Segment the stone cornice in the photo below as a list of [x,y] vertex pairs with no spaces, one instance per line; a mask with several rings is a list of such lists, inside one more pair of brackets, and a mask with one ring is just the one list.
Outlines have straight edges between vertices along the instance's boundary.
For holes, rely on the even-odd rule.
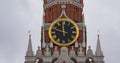
[[48,8],[56,4],[72,4],[78,7],[83,8],[83,4],[82,4],[79,2],[72,0],[55,0],[50,2],[49,2],[46,4],[44,4],[44,11],[47,7]]
[[[48,30],[50,26],[51,23],[45,23],[44,26],[44,30]],[[82,29],[84,24],[82,23],[77,23],[79,29],[81,30]]]

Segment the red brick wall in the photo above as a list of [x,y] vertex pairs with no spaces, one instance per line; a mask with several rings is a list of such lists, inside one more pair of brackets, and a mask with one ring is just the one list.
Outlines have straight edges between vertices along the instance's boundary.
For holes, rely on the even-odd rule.
[[83,31],[81,30],[79,30],[79,35],[78,39],[77,39],[79,43],[82,43],[83,41]]
[[[60,16],[62,9],[61,8],[61,4],[57,4],[55,5],[54,5],[46,9],[45,10],[45,23],[50,23],[55,19]],[[78,22],[82,23],[82,9],[80,9],[80,8],[75,6],[71,4],[66,4],[66,10],[65,10],[68,17],[72,19],[76,22]]]
[[45,30],[45,35],[44,33],[45,37],[45,42],[49,43],[50,41],[49,35],[48,34],[48,30]]
[[47,0],[44,0],[44,4],[48,3],[47,2]]

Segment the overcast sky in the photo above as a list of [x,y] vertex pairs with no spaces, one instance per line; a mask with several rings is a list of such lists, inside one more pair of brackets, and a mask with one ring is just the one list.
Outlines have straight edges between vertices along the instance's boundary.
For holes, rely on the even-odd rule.
[[[32,41],[34,53],[35,53],[37,48],[40,44],[40,28],[42,24],[43,7],[43,1],[41,0],[0,0],[0,63],[24,63],[25,59],[24,57],[25,55],[28,43],[28,33],[27,35],[28,30],[31,30],[32,32]],[[85,22],[87,26],[87,33],[88,45],[92,45],[91,46],[94,52],[95,51],[97,38],[97,32],[99,29],[100,33],[101,45],[105,58],[105,63],[119,63],[120,53],[120,31],[120,0],[85,0],[84,2],[84,6]]]

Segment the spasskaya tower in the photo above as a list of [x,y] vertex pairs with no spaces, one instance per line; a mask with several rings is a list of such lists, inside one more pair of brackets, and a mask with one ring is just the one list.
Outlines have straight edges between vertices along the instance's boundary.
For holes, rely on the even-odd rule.
[[23,63],[104,63],[103,58],[104,60],[103,52],[101,50],[99,35],[98,34],[97,46],[95,54],[93,54],[93,50],[92,52],[90,45],[87,51],[87,40],[86,27],[84,19],[83,9],[84,3],[83,5],[83,0],[44,0],[44,6],[43,4],[44,11],[43,20],[43,24],[41,28],[41,44],[38,48],[35,55],[34,54],[32,48],[31,38],[31,34],[29,31],[29,40],[28,47],[25,58],[25,62]]

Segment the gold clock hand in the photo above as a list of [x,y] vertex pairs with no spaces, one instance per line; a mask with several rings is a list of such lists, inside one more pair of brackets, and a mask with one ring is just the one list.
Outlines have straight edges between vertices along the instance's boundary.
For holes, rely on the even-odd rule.
[[[62,24],[62,31],[65,32],[64,27],[65,21],[63,21]],[[63,33],[63,36],[65,36],[65,33]]]
[[54,30],[64,33],[68,33],[66,32],[53,27]]

